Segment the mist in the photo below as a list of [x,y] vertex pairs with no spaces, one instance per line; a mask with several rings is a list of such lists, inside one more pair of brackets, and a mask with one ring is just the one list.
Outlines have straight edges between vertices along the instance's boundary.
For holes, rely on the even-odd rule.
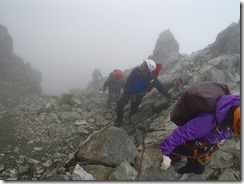
[[180,46],[180,53],[190,54],[201,49],[214,42],[218,33],[225,29],[232,23],[240,21],[240,1],[236,0],[120,0],[6,0],[0,0],[0,23],[7,28],[10,35],[13,39],[14,53],[22,58],[25,63],[30,63],[32,67],[42,73],[42,85],[43,94],[56,95],[67,92],[71,89],[84,89],[92,79],[91,75],[94,68],[99,68],[103,76],[108,76],[113,69],[129,69],[140,64],[142,60],[146,58],[153,53],[154,47],[160,33],[169,28]]

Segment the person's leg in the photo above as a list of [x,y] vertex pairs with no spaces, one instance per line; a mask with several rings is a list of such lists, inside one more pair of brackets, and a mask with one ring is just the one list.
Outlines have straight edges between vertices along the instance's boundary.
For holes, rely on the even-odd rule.
[[130,112],[129,116],[131,117],[133,115],[137,112],[142,99],[144,95],[140,94],[141,95],[134,95],[131,101],[131,105]]
[[113,92],[110,88],[109,90],[107,102],[108,107],[111,107],[111,103],[113,98]]
[[122,90],[118,89],[115,89],[114,98],[114,102],[116,102],[116,104],[119,100],[121,96],[121,92],[120,91]]
[[117,103],[116,111],[117,117],[117,118],[116,122],[120,124],[124,123],[123,122],[124,108],[126,104],[127,104],[130,99],[130,96],[129,96],[124,93],[123,93],[121,97]]
[[[204,172],[205,168],[205,166],[198,161],[199,160],[193,158],[193,150],[191,145],[190,147],[183,145],[176,147],[176,149],[172,152],[180,155],[188,157],[187,160],[187,164],[180,169],[179,169],[178,173],[182,174],[186,173],[190,173],[201,174]],[[192,158],[189,158],[190,157]]]
[[205,166],[198,161],[196,160],[194,160],[191,164],[192,169],[193,167],[193,172],[196,174],[202,174],[205,170]]

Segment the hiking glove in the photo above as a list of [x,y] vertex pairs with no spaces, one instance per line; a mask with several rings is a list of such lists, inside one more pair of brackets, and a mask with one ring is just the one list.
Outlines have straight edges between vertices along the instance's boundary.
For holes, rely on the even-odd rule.
[[163,171],[167,170],[170,166],[171,162],[171,159],[167,156],[163,156],[163,160],[161,164],[161,167],[160,167],[162,171]]

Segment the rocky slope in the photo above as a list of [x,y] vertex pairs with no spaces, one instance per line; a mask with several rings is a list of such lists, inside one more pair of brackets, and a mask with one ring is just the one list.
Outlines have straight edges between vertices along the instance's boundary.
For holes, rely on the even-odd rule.
[[0,149],[0,179],[7,180],[98,180],[102,181],[111,180],[145,180],[149,181],[202,180],[241,180],[240,147],[240,141],[234,136],[223,143],[218,151],[214,152],[210,163],[202,175],[188,174],[181,175],[177,174],[177,170],[186,163],[185,159],[173,163],[169,170],[162,172],[159,166],[162,160],[161,151],[156,146],[177,127],[170,120],[169,115],[170,111],[186,87],[198,81],[213,81],[226,83],[233,94],[240,94],[240,24],[233,23],[218,35],[215,42],[203,49],[189,55],[179,54],[179,46],[169,29],[160,34],[153,53],[149,58],[155,59],[163,64],[163,69],[159,78],[171,92],[174,97],[172,101],[168,101],[165,97],[154,90],[145,96],[138,112],[129,120],[127,116],[129,109],[129,104],[125,108],[126,125],[121,128],[112,127],[115,117],[114,109],[109,109],[105,107],[107,95],[91,85],[85,90],[76,90],[60,96],[25,95],[17,94],[6,85],[4,89],[5,93],[1,93],[0,108],[0,120],[1,132],[0,139],[3,144]]

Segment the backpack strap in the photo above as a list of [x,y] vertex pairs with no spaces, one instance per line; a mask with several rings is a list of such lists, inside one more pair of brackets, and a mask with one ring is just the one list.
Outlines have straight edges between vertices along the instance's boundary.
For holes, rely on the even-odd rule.
[[[193,152],[194,158],[198,160],[199,163],[206,166],[210,161],[212,153],[219,149],[219,145],[218,144],[208,145],[205,141],[197,140],[196,140],[194,145],[193,146]],[[220,135],[221,134],[225,131],[229,130],[229,128],[227,126],[229,122],[233,119],[233,110],[237,107],[232,107],[223,121],[219,124],[217,122],[216,112],[213,112],[212,114],[214,122],[214,126],[210,133],[210,134],[214,132],[216,133],[217,131]]]
[[215,111],[213,114],[212,112],[212,114],[214,121],[214,127],[211,132],[212,134],[215,130],[216,131],[220,134],[221,134],[226,131],[230,129],[228,128],[227,125],[230,119],[230,114],[229,112],[227,116],[220,124],[216,123],[218,122],[217,119]]
[[219,128],[218,126],[216,114],[214,111],[212,114],[214,122],[214,126],[211,132],[211,133],[215,131],[216,129],[219,133],[223,133],[220,131],[219,131],[218,127]]
[[[228,125],[231,122],[233,122],[233,114],[234,110],[239,106],[234,106],[232,107],[231,107],[227,115],[224,119],[219,125],[217,122],[216,114],[215,112],[213,113],[212,114],[214,121],[214,127],[212,131],[211,132],[215,130],[217,130],[218,133],[223,133],[223,131],[225,131],[229,130]],[[220,130],[220,127],[225,128],[222,130]]]

